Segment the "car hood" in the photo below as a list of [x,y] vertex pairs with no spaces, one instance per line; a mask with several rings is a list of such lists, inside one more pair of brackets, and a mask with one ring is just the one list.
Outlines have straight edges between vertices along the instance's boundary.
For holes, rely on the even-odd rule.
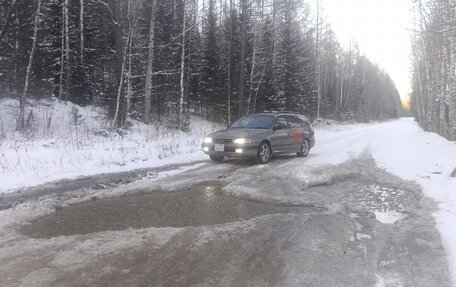
[[247,138],[264,133],[265,133],[269,130],[265,129],[250,129],[232,128],[229,128],[209,134],[208,137],[222,139],[230,139],[243,138]]

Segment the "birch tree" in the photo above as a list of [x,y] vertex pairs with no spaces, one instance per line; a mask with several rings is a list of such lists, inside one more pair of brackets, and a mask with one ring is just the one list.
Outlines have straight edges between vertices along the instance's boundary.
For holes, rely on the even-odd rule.
[[157,5],[158,0],[153,0],[152,2],[149,28],[148,53],[147,65],[145,83],[144,106],[144,123],[149,124],[150,122],[151,95],[152,91],[152,76],[154,56],[154,46],[155,24],[155,17]]
[[414,69],[413,74],[413,81],[412,110],[420,125],[426,130],[439,133],[449,139],[456,140],[456,57],[455,45],[456,41],[455,0],[414,0],[415,12],[415,25],[412,49]]
[[186,2],[185,0],[183,1],[184,5],[182,31],[181,57],[180,78],[180,93],[178,109],[178,126],[179,130],[183,130],[183,117],[184,108],[185,86],[185,81],[184,83],[185,77],[185,53],[186,45],[185,47],[186,37]]
[[239,85],[239,90],[238,113],[238,117],[244,116],[245,112],[245,100],[244,96],[245,90],[245,71],[246,49],[246,40],[247,26],[246,28],[247,22],[247,0],[240,0],[241,12],[241,29],[240,34],[241,40],[240,56]]
[[17,122],[17,130],[21,131],[25,131],[25,103],[27,95],[30,82],[30,79],[32,71],[32,66],[36,49],[38,36],[39,23],[41,15],[41,10],[42,0],[38,0],[37,5],[36,11],[34,17],[34,24],[32,40],[32,45],[29,56],[26,72],[23,93],[21,94],[19,108],[19,114]]
[[80,63],[83,64],[84,62],[84,0],[80,0],[80,8],[79,19],[80,37]]

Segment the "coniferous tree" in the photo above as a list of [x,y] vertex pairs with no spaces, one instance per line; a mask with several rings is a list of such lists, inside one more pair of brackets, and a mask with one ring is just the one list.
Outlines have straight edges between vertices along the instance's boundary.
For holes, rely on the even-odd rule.
[[[188,111],[217,121],[230,123],[246,113],[270,110],[294,110],[312,118],[316,116],[364,121],[396,116],[399,108],[397,93],[392,82],[384,72],[360,54],[355,44],[345,48],[340,47],[330,27],[325,21],[321,2],[302,0],[267,0],[255,1],[233,0],[167,0],[159,1],[137,0],[44,0],[39,19],[33,59],[29,70],[30,52],[33,46],[34,22],[38,0],[11,0],[0,3],[0,34],[0,90],[21,99],[28,73],[27,96],[42,97],[51,96],[83,105],[96,104],[107,108],[114,127],[123,127],[130,117],[142,120],[147,123],[162,122],[183,130],[188,124]],[[417,54],[415,80],[420,96],[415,97],[413,106],[421,122],[438,121],[438,129],[448,131],[453,117],[453,97],[447,96],[437,102],[432,100],[438,83],[444,87],[445,95],[451,95],[452,87],[453,48],[451,37],[443,37],[433,45],[425,36],[419,37],[414,48]],[[435,27],[451,30],[450,21],[433,21]],[[444,19],[452,19],[451,13],[447,13]]]

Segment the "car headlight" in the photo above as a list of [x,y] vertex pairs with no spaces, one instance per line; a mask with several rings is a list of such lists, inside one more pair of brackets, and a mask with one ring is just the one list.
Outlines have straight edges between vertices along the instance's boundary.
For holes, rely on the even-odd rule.
[[252,139],[239,138],[237,139],[236,139],[232,142],[235,144],[248,144],[252,143]]
[[208,137],[207,136],[204,140],[204,143],[209,143],[207,144],[212,143],[212,138]]

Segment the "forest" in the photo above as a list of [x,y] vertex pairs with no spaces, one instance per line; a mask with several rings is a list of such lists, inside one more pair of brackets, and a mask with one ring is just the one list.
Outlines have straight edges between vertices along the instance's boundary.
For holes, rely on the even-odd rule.
[[[302,113],[313,119],[318,118],[364,122],[394,118],[401,115],[402,109],[398,91],[388,74],[362,54],[355,41],[346,46],[339,43],[324,12],[324,3],[319,0],[69,0],[2,0],[0,4],[0,97],[11,97],[19,99],[17,130],[26,130],[29,125],[29,99],[55,98],[81,105],[97,105],[107,108],[112,128],[127,127],[130,118],[149,123],[160,123],[185,131],[189,124],[189,114],[196,114],[213,121],[229,124],[243,115],[260,111],[284,110]],[[414,98],[414,109],[419,110],[418,117],[422,122],[426,113]],[[424,55],[417,65],[419,73],[428,68]],[[436,92],[427,79],[426,84],[429,91]],[[419,94],[429,99],[434,96]]]
[[451,140],[456,140],[456,0],[434,0],[422,1],[414,0],[414,7],[416,16],[412,35],[413,45],[412,51],[413,67],[413,78],[412,82],[413,92],[411,99],[411,108],[417,120],[425,130],[435,132]]

